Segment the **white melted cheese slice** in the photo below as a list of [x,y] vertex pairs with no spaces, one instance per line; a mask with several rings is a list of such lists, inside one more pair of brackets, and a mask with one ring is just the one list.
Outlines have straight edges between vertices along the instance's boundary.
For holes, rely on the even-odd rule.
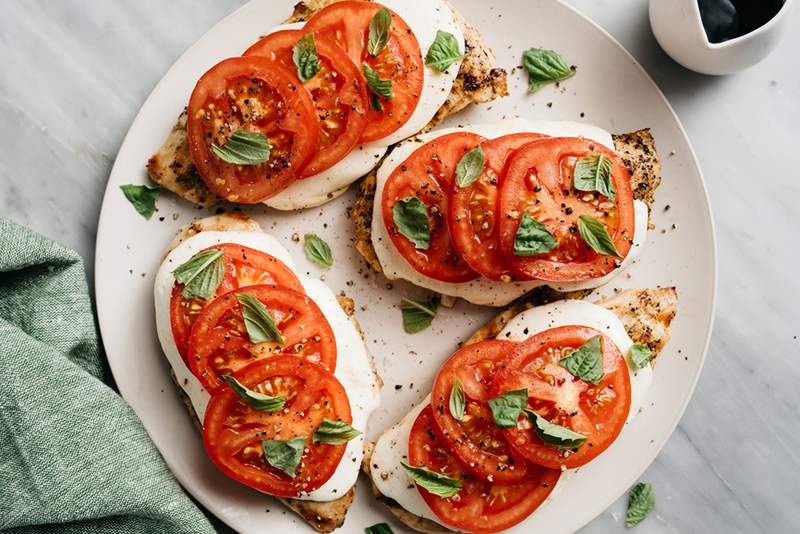
[[[175,280],[171,272],[202,249],[221,243],[236,243],[271,254],[286,264],[292,271],[296,272],[291,256],[275,238],[265,233],[225,231],[221,232],[202,232],[186,240],[171,251],[160,267],[156,277],[154,292],[157,331],[160,343],[180,386],[189,398],[202,423],[210,396],[183,361],[173,340],[170,319],[170,297]],[[379,391],[363,341],[354,324],[342,309],[332,291],[320,281],[299,277],[307,294],[320,308],[334,331],[337,349],[337,366],[334,374],[344,387],[350,403],[354,428],[364,432],[370,415],[379,405]],[[364,434],[348,442],[345,454],[332,477],[319,489],[297,498],[318,501],[331,501],[343,496],[355,483],[363,454]]]

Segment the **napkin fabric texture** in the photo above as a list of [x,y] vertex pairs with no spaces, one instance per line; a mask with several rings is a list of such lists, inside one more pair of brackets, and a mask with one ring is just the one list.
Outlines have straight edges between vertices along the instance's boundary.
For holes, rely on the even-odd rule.
[[132,409],[106,382],[110,379],[98,335],[80,255],[8,220],[0,219],[0,532],[26,533],[96,533],[101,534],[172,533],[212,533],[216,530],[175,481]]

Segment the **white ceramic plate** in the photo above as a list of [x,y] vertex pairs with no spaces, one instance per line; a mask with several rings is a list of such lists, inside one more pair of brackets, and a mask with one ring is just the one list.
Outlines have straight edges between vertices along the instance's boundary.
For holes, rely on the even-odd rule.
[[[640,259],[612,287],[678,286],[679,312],[672,326],[673,338],[658,361],[647,407],[609,450],[570,480],[568,486],[528,521],[532,532],[536,526],[554,533],[574,531],[595,517],[633,484],[658,453],[676,425],[692,393],[704,359],[712,322],[716,276],[714,235],[707,197],[700,170],[682,126],[657,87],[629,54],[604,31],[566,5],[550,0],[504,0],[489,8],[484,0],[457,0],[457,7],[483,34],[511,75],[508,98],[453,116],[449,123],[485,121],[504,116],[588,121],[617,133],[651,127],[663,160],[663,183],[658,191],[654,217],[656,226]],[[240,532],[275,532],[305,524],[270,498],[235,483],[217,472],[205,456],[200,439],[173,386],[155,334],[152,285],[162,254],[178,226],[208,214],[166,193],[158,201],[159,212],[147,222],[134,211],[118,189],[122,183],[146,183],[144,164],[164,139],[200,75],[219,60],[237,54],[290,11],[293,1],[262,0],[246,5],[216,25],[175,63],[146,101],[122,145],[108,183],[99,224],[96,253],[96,287],[100,326],[111,367],[121,392],[139,416],[176,477],[202,504]],[[345,214],[354,197],[352,192],[321,208],[286,214],[259,207],[245,210],[286,244],[296,263],[315,277],[323,273],[304,258],[300,244],[291,241],[292,233],[314,232],[324,237],[335,250],[336,265],[324,274],[333,291],[346,291],[358,304],[357,315],[386,384],[381,407],[372,417],[367,433],[373,439],[428,393],[434,374],[457,343],[492,315],[492,310],[459,303],[455,308],[442,310],[429,330],[411,336],[403,334],[398,303],[401,296],[423,294],[405,283],[391,283],[367,269],[350,243],[352,225]],[[535,45],[556,49],[580,68],[577,75],[559,87],[549,86],[530,96],[519,63],[522,50]],[[370,495],[364,478],[342,532],[363,532],[363,527],[391,519],[389,513]]]

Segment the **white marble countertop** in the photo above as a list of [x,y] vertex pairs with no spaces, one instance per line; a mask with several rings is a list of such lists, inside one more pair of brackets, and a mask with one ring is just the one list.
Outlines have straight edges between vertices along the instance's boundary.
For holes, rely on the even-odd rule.
[[[614,35],[640,62],[661,87],[681,118],[700,160],[710,193],[718,237],[719,277],[717,315],[708,359],[694,396],[675,434],[642,479],[653,483],[658,499],[656,516],[636,528],[639,533],[686,532],[796,532],[800,523],[800,352],[798,223],[800,200],[800,32],[790,32],[778,50],[758,66],[738,75],[718,79],[694,74],[673,63],[656,44],[649,27],[646,1],[573,0],[569,1]],[[3,72],[0,83],[0,216],[7,216],[80,251],[92,276],[94,244],[101,198],[114,157],[132,120],[149,92],[176,58],[205,31],[242,2],[235,0],[198,1],[194,0],[80,1],[4,1],[0,7],[0,55]],[[623,498],[585,528],[585,533],[622,532],[625,504]],[[800,28],[800,10],[795,10],[790,28]]]

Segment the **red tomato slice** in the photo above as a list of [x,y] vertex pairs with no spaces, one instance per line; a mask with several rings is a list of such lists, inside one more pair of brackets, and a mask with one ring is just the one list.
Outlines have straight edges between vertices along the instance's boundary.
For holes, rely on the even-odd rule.
[[[488,340],[465,346],[453,354],[440,370],[434,382],[431,403],[434,418],[443,440],[466,468],[481,479],[504,484],[523,482],[538,473],[537,469],[509,446],[501,429],[495,424],[491,410],[487,402],[492,396],[491,391],[492,380],[504,360],[517,345],[511,341]],[[461,421],[456,420],[450,412],[449,406],[452,389],[456,380],[460,380],[465,396],[465,412]]]
[[[479,277],[460,256],[453,245],[447,226],[447,192],[453,187],[456,165],[465,154],[485,139],[469,132],[456,132],[439,137],[425,144],[413,152],[386,180],[381,202],[385,224],[392,242],[404,258],[415,270],[428,277],[447,282],[465,282]],[[417,249],[413,243],[400,233],[393,220],[393,208],[399,201],[409,197],[417,197],[427,206],[431,233],[429,246],[426,250]]]
[[[292,497],[318,489],[333,475],[345,452],[346,444],[334,445],[313,442],[312,435],[324,418],[352,423],[349,401],[344,389],[337,379],[321,365],[289,356],[277,356],[271,359],[259,361],[239,371],[235,377],[249,389],[273,396],[283,395],[287,397],[285,408],[274,413],[256,410],[238,397],[228,385],[212,397],[206,411],[203,429],[204,444],[208,455],[218,468],[229,477],[262,492],[283,497]],[[307,438],[305,450],[293,478],[269,464],[263,452],[262,440],[288,440],[302,436]]]
[[433,420],[430,404],[418,416],[409,435],[409,464],[413,466],[423,466],[451,477],[462,480],[462,490],[451,498],[440,498],[417,485],[418,491],[436,516],[452,528],[475,533],[491,533],[507,529],[523,521],[535,511],[553,490],[561,474],[560,470],[554,470],[532,465],[529,479],[524,482],[508,485],[493,483],[471,476],[450,452],[440,436]]
[[[500,214],[498,229],[498,244],[503,254],[520,279],[537,279],[549,281],[571,281],[601,277],[619,266],[619,259],[598,254],[586,245],[578,233],[577,220],[580,215],[588,215],[603,221],[619,253],[624,257],[630,249],[634,235],[634,210],[630,177],[624,164],[614,152],[590,140],[582,138],[548,138],[531,143],[517,150],[508,162],[500,193]],[[602,154],[613,160],[612,180],[617,200],[611,201],[597,193],[589,193],[576,190],[573,186],[573,170],[578,157]],[[514,242],[522,216],[527,211],[533,219],[545,225],[558,242],[557,246],[547,253],[525,257],[514,255]]]
[[[282,262],[270,254],[235,243],[223,243],[202,250],[218,249],[224,251],[225,275],[217,290],[215,297],[241,287],[253,285],[281,285],[302,293],[304,289],[295,274]],[[170,309],[171,327],[174,341],[183,360],[188,363],[188,343],[191,327],[208,302],[201,298],[186,298],[182,296],[183,285],[175,281],[170,300]]]
[[485,161],[485,170],[473,184],[465,188],[452,188],[449,200],[449,224],[454,245],[466,263],[473,269],[488,279],[510,282],[516,277],[497,246],[496,239],[498,220],[497,215],[500,179],[503,175],[508,158],[521,146],[548,136],[536,133],[519,133],[504,136],[482,143]]
[[[319,126],[313,101],[308,91],[298,83],[295,73],[280,63],[264,57],[250,56],[226,59],[214,66],[200,78],[190,98],[188,109],[188,140],[193,162],[207,186],[215,193],[228,201],[242,203],[255,203],[263,201],[284,189],[301,174],[304,166],[316,152],[319,135]],[[267,138],[271,148],[269,160],[261,164],[239,165],[225,162],[212,152],[212,144],[222,147],[236,130],[260,132]]]
[[[289,354],[307,360],[320,363],[332,372],[335,371],[337,355],[334,333],[325,317],[315,303],[304,294],[282,286],[259,285],[246,287],[226,293],[212,301],[196,320],[189,339],[189,367],[211,394],[218,391],[222,385],[221,375],[234,373],[255,361],[274,357],[278,354]],[[250,293],[264,304],[286,342],[282,344],[276,343],[251,343],[244,323],[242,307],[237,298],[238,293]]]
[[[315,41],[321,71],[304,83],[305,87],[311,94],[319,120],[319,138],[317,152],[308,162],[298,178],[304,178],[321,173],[343,159],[358,143],[368,124],[369,97],[359,66],[355,64],[341,47],[325,36],[317,35]],[[309,32],[305,30],[282,30],[268,35],[249,48],[243,55],[264,56],[280,62],[290,69],[296,69],[293,59],[293,48],[297,41]]]
[[[509,443],[521,454],[533,463],[552,468],[574,468],[584,465],[608,448],[621,432],[630,411],[631,387],[628,368],[623,355],[611,339],[595,329],[581,326],[563,326],[544,331],[519,344],[515,352],[506,360],[493,385],[494,395],[527,387],[529,398],[528,407],[552,423],[564,426],[587,437],[587,441],[575,452],[546,444],[535,434],[527,417],[522,415],[517,427],[505,430]],[[595,385],[579,379],[559,364],[559,360],[597,335],[602,339],[604,377]]]
[[423,90],[424,74],[424,65],[419,45],[411,28],[395,13],[390,10],[392,18],[389,42],[375,58],[367,50],[370,20],[382,6],[375,2],[342,1],[333,3],[314,14],[305,25],[303,32],[313,31],[317,35],[329,37],[339,44],[359,67],[365,63],[375,70],[381,78],[392,80],[392,99],[380,97],[381,111],[370,106],[368,115],[369,125],[362,135],[361,141],[366,142],[383,138],[395,132],[408,121],[416,108]]

